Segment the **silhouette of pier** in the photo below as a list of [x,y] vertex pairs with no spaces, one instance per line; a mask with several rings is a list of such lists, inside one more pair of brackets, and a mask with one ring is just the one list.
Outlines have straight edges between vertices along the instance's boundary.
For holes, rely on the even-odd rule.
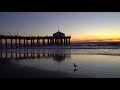
[[[30,44],[31,47],[35,46],[48,45],[70,45],[70,40],[71,36],[65,36],[65,34],[60,32],[58,29],[58,32],[54,33],[53,36],[22,36],[14,35],[16,36],[10,35],[6,36],[8,35],[0,35],[0,47],[3,48],[3,44],[5,44],[5,48],[9,47],[8,46],[9,43],[12,49],[13,45],[13,43],[17,49],[17,47],[21,47],[23,44],[23,47],[28,47]],[[14,43],[13,42],[14,39]]]

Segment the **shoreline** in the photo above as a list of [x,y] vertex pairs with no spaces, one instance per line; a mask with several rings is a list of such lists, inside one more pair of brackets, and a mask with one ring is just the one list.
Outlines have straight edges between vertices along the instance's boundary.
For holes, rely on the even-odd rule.
[[3,49],[120,49],[120,46],[41,46],[37,47],[39,46],[35,46],[33,47],[14,47],[10,48],[12,47],[6,47],[8,48],[4,47],[0,48],[0,50]]

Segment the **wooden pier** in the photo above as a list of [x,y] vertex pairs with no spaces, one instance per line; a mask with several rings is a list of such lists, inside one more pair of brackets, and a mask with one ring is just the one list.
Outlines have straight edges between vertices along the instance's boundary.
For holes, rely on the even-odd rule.
[[[9,36],[5,35],[0,35],[0,47],[3,48],[3,44],[6,45],[4,47],[7,48],[9,43],[12,49],[13,45],[14,44],[17,49],[17,47],[22,47],[20,46],[25,47],[31,46],[30,47],[36,46],[47,45],[70,45],[70,40],[71,36],[63,36],[61,37],[60,35],[56,36],[52,35],[54,36],[19,36],[15,35],[17,36],[7,35]],[[58,30],[57,34],[62,34],[60,33],[59,32],[59,31]],[[14,42],[13,44],[13,39],[14,41]]]

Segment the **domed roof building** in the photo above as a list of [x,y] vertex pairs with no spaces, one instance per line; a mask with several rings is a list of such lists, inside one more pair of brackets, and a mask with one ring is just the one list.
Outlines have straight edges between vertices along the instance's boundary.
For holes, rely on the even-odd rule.
[[61,32],[58,30],[59,31],[55,33],[54,32],[53,37],[65,37],[65,34]]
[[70,40],[71,36],[64,36],[66,35],[58,30],[55,34],[54,32],[52,38],[54,38],[50,41],[54,44],[58,44],[56,45],[60,44],[59,45],[65,44],[63,45],[70,45]]

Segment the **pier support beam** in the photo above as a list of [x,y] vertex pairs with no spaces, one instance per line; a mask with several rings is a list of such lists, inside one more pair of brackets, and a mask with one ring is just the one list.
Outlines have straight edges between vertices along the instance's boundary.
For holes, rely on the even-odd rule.
[[69,39],[69,46],[70,44],[70,37]]
[[24,59],[25,57],[25,52],[24,54]]
[[25,46],[25,38],[24,40],[24,48]]
[[39,47],[41,44],[41,39],[39,39]]
[[21,41],[20,40],[22,39],[19,39],[19,46],[20,48]]
[[60,44],[63,44],[62,39],[60,39]]
[[2,53],[1,51],[0,56],[2,59]]
[[67,37],[66,39],[66,44],[68,44]]
[[43,39],[43,45],[45,45],[45,39]]
[[33,40],[33,46],[34,44],[34,38]]
[[0,39],[0,44],[2,49],[2,39]]
[[26,44],[28,48],[28,39],[26,39]]
[[12,38],[11,41],[11,49],[12,47],[13,42],[12,44]]
[[50,39],[50,44],[52,44],[52,39]]
[[6,59],[7,57],[7,52],[6,54]]
[[19,58],[21,58],[21,53],[19,53]]
[[13,54],[11,52],[11,58],[13,58]]
[[37,40],[37,46],[38,44],[38,38]]
[[16,54],[16,60],[17,58],[17,52]]
[[49,44],[49,38],[48,40],[48,46]]
[[55,38],[55,43],[56,45],[57,41]]
[[40,44],[40,39],[38,39],[38,47]]
[[55,42],[55,39],[52,39],[52,44],[56,43]]
[[64,37],[64,46],[66,43],[66,39]]
[[17,47],[17,39],[15,39],[16,49]]
[[7,39],[5,39],[5,44],[7,49]]
[[28,52],[26,56],[28,59]]
[[31,48],[32,46],[32,38],[31,40]]

